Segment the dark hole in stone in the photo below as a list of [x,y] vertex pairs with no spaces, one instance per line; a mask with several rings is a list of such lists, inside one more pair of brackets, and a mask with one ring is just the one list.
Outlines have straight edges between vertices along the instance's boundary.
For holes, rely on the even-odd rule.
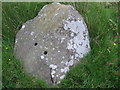
[[36,46],[39,44],[37,43],[33,44]]
[[46,51],[44,51],[45,56],[48,52]]

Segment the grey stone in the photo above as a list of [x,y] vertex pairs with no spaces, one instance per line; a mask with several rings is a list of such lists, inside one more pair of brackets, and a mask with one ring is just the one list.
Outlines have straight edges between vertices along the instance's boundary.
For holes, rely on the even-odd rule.
[[16,58],[21,60],[23,64],[25,71],[29,74],[37,77],[41,79],[46,81],[47,83],[51,85],[55,85],[59,83],[63,79],[72,66],[77,64],[80,63],[81,58],[82,58],[87,55],[87,54],[90,50],[90,44],[88,30],[86,25],[81,15],[70,5],[65,5],[58,3],[53,3],[43,7],[43,8],[34,19],[30,20],[23,24],[22,28],[20,30],[17,34],[16,37],[14,50],[15,56]]

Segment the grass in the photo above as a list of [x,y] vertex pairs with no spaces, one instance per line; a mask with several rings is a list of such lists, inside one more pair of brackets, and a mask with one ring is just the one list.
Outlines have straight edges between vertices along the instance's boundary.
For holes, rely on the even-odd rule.
[[[117,3],[87,3],[89,2],[83,3],[78,2],[76,3],[63,3],[66,4],[70,4],[74,6],[81,14],[85,20],[86,23],[88,27],[90,37],[91,45],[91,52],[82,60],[81,64],[77,65],[77,66],[72,68],[63,81],[56,87],[59,88],[117,88],[119,87],[118,80],[118,69],[119,69],[117,64],[118,62],[118,32],[118,26],[117,17],[118,9],[117,11],[118,5]],[[23,72],[23,68],[19,60],[15,59],[14,56],[13,49],[14,51],[14,45],[16,33],[18,32],[21,27],[22,24],[28,20],[33,19],[44,5],[49,4],[48,2],[40,3],[35,2],[37,3],[2,3],[2,39],[3,37],[2,44],[2,55],[3,53],[2,60],[2,76],[3,88],[49,88],[50,86],[46,84],[47,83],[34,77],[29,76]]]

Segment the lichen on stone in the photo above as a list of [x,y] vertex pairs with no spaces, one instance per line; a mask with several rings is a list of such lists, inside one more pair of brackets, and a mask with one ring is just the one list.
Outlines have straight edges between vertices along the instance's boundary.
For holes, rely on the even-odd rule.
[[90,49],[89,33],[88,32],[87,26],[84,21],[81,15],[70,5],[65,5],[58,3],[51,3],[53,4],[45,5],[34,19],[30,20],[23,24],[20,30],[17,34],[16,37],[14,50],[15,54],[15,57],[23,62],[24,69],[28,74],[33,75],[34,75],[39,78],[45,80],[48,84],[53,85],[59,84],[60,83],[62,79],[64,79],[66,75],[70,70],[72,66],[78,64],[81,59],[89,53]]

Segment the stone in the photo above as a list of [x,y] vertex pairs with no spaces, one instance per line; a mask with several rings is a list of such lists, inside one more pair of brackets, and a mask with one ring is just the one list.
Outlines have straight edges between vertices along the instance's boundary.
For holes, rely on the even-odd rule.
[[20,60],[23,64],[25,72],[38,78],[44,80],[50,85],[56,85],[60,83],[63,78],[64,80],[66,73],[70,70],[72,66],[77,64],[81,62],[79,61],[90,52],[90,46],[89,35],[88,30],[83,18],[82,17],[79,13],[79,12],[74,9],[71,5],[65,5],[58,3],[53,3],[43,7],[42,9],[35,18],[24,23],[21,29],[17,33],[15,42],[14,51],[15,57]]

